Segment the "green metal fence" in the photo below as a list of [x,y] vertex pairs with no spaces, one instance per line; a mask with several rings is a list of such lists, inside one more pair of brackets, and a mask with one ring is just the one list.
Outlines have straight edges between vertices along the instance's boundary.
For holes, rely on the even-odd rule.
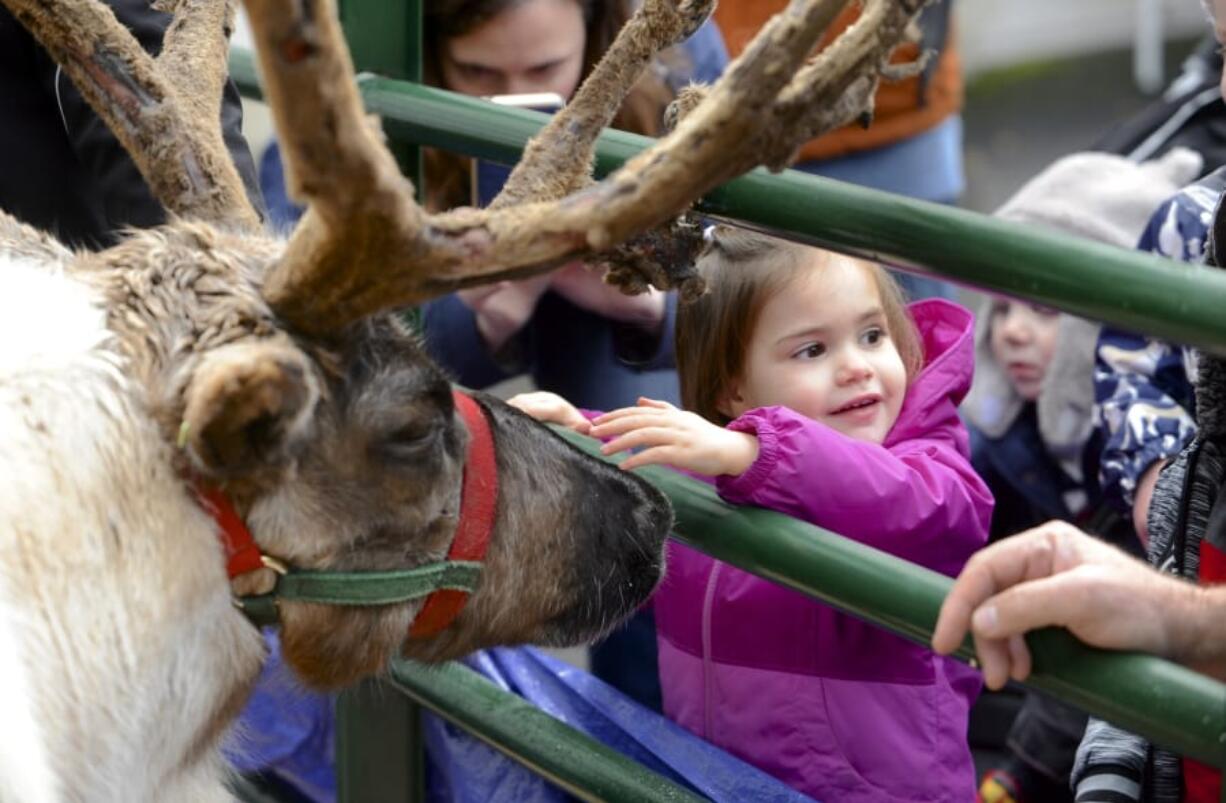
[[[983,216],[788,171],[778,176],[756,171],[716,189],[699,203],[701,211],[788,237],[1033,300],[1076,314],[1226,354],[1226,271],[1210,271],[1058,235],[1027,230]],[[677,538],[710,555],[803,592],[918,641],[927,642],[950,579],[781,514],[732,507],[719,500],[709,487],[661,469],[642,472],[668,494],[678,514]],[[1065,632],[1054,630],[1031,634],[1036,669],[1029,684],[1160,743],[1220,767],[1226,767],[1226,685],[1150,656],[1104,652],[1083,646]],[[391,685],[582,798],[596,800],[690,800],[691,794],[628,763],[624,758],[497,689],[461,666],[425,670],[407,662],[392,666]],[[393,143],[436,147],[511,163],[546,118],[534,112],[500,108],[469,98],[390,78],[362,77],[358,82],[368,109],[381,115]],[[341,711],[337,755],[341,800],[400,801],[420,799],[419,772],[413,772],[421,744],[408,702],[389,703],[388,692],[365,687],[348,698]],[[598,149],[598,173],[610,172],[651,141],[628,133],[606,132]],[[234,52],[231,71],[246,95],[260,95],[250,54]],[[567,434],[581,447],[596,453],[589,440]],[[969,642],[958,657],[971,658]]]

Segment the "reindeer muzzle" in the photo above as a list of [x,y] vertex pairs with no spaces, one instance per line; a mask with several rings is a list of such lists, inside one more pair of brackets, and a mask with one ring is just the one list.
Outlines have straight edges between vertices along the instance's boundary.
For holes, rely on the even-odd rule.
[[197,483],[195,489],[199,502],[215,519],[227,558],[227,573],[231,579],[256,571],[271,570],[275,579],[272,589],[266,593],[235,596],[235,603],[257,627],[279,623],[278,603],[283,600],[345,606],[376,606],[397,604],[427,597],[408,630],[409,638],[427,638],[442,632],[454,621],[477,586],[493,528],[498,499],[498,483],[493,438],[488,419],[479,404],[468,395],[453,389],[453,398],[470,434],[463,473],[459,519],[446,559],[406,570],[343,572],[293,569],[262,553],[228,497],[219,489]]

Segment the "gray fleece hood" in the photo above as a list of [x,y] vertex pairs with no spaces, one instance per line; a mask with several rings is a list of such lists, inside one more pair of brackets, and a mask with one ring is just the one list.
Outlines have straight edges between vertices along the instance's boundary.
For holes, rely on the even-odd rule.
[[[997,218],[1054,230],[1129,249],[1134,248],[1152,213],[1181,187],[1195,179],[1201,167],[1201,157],[1190,149],[1176,148],[1157,160],[1138,164],[1117,155],[1092,152],[1077,153],[1059,159],[1029,181],[994,214]],[[1100,324],[1062,313],[1060,320],[1055,353],[1045,375],[1036,408],[1040,435],[1051,454],[1063,461],[1077,461],[1093,429],[1093,369]],[[974,383],[961,409],[967,420],[990,438],[1000,438],[1016,420],[1025,403],[993,356],[990,343],[992,297],[981,303],[976,324],[976,362]]]

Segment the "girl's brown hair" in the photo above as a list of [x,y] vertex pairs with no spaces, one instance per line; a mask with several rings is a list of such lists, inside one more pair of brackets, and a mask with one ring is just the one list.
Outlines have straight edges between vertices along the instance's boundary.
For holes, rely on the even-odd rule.
[[[676,322],[676,357],[683,407],[719,425],[727,424],[731,418],[719,410],[726,391],[743,375],[747,350],[763,307],[802,271],[812,269],[815,253],[823,263],[832,253],[742,229],[719,225],[713,231],[696,268],[707,283],[707,292],[696,301],[678,305]],[[859,262],[872,275],[880,296],[888,333],[904,363],[908,384],[924,365],[923,347],[917,330],[906,310],[902,293],[894,279],[881,267],[868,261]]]
[[[449,39],[467,34],[524,0],[427,0],[423,15],[423,79],[427,85],[442,87],[442,44]],[[631,90],[611,124],[615,128],[648,136],[657,136],[661,133],[664,111],[674,95],[658,74],[647,72]],[[463,156],[428,148],[424,156],[428,207],[436,211],[471,203],[469,183],[470,160]],[[632,13],[631,0],[573,0],[582,10],[587,30],[581,80],[585,80]]]

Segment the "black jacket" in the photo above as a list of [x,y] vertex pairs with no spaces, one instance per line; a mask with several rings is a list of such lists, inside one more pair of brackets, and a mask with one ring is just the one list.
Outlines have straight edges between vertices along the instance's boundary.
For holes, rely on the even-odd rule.
[[[113,244],[121,227],[151,227],[165,221],[166,213],[150,192],[135,166],[101,119],[97,117],[49,55],[5,8],[0,5],[0,153],[4,154],[0,174],[0,208],[71,245],[97,248]],[[255,167],[241,130],[242,111],[236,87],[228,84],[221,111],[227,145],[257,210],[261,206]],[[151,9],[147,0],[105,0],[148,52],[156,53],[171,16]]]
[[1190,148],[1201,154],[1204,160],[1202,176],[1226,164],[1226,109],[1219,84],[1222,72],[1222,56],[1219,46],[1210,34],[1205,37],[1184,62],[1180,73],[1159,97],[1122,123],[1114,126],[1090,148],[1120,154],[1139,162],[1159,157],[1177,146]]

